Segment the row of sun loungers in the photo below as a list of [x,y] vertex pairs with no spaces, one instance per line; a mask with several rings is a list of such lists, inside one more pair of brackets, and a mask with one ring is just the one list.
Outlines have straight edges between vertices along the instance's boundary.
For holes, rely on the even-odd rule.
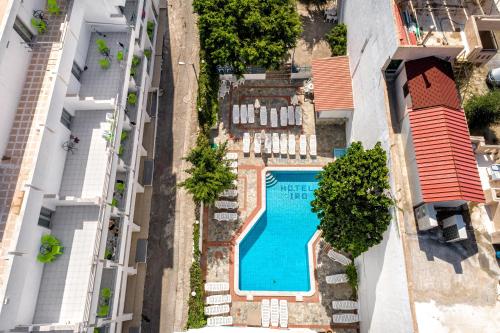
[[[255,133],[254,138],[254,153],[257,155],[264,153],[268,155],[276,154],[296,156],[296,136],[293,134],[288,135],[284,133],[280,134],[276,133],[269,133],[263,134],[259,133]],[[307,154],[307,139],[306,135],[300,135],[299,140],[299,155],[305,157]],[[317,156],[317,143],[315,135],[309,135],[309,153],[311,157]],[[244,133],[243,138],[243,150],[244,154],[250,154],[251,138],[249,133]],[[264,149],[262,152],[262,143],[264,143]]]
[[[232,316],[220,316],[230,313],[231,294],[219,294],[217,295],[211,295],[206,298],[206,302],[207,306],[205,307],[204,312],[206,316],[215,316],[207,318],[207,326],[213,327],[220,326],[227,326],[233,324],[233,320]],[[209,282],[204,285],[205,292],[209,293],[216,292],[218,293],[223,292],[228,292],[230,288],[228,282]]]
[[[270,108],[270,121],[271,127],[302,126],[302,111],[300,106],[295,106],[291,105],[287,107],[281,107],[279,111],[279,125],[278,122],[278,112],[277,108]],[[253,104],[243,104],[241,105],[233,105],[232,116],[233,124],[255,124],[255,109]],[[260,106],[259,121],[261,126],[268,126],[268,112],[266,106]]]
[[268,298],[261,301],[261,319],[263,327],[270,327],[268,326],[276,327],[287,328],[288,324],[288,310],[287,301],[283,300],[271,299],[271,302]]

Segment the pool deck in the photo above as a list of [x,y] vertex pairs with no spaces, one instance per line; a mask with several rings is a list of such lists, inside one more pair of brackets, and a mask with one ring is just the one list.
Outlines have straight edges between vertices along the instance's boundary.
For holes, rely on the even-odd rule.
[[334,160],[331,153],[334,147],[345,147],[345,126],[341,124],[326,124],[318,126],[315,122],[313,105],[298,94],[299,100],[303,110],[303,126],[273,129],[268,132],[303,134],[316,134],[318,142],[318,157],[299,158],[265,158],[253,154],[253,144],[250,155],[243,155],[241,138],[244,132],[260,132],[263,128],[253,125],[233,125],[230,119],[232,104],[250,103],[257,97],[262,105],[281,103],[288,104],[292,96],[298,92],[301,82],[282,82],[265,80],[265,82],[249,81],[233,90],[223,99],[219,116],[221,120],[214,142],[219,143],[227,141],[229,151],[238,153],[238,187],[239,219],[234,222],[219,222],[212,219],[214,212],[212,207],[205,207],[203,226],[202,264],[206,282],[229,282],[232,297],[231,312],[235,326],[244,326],[257,327],[261,326],[260,304],[262,299],[288,299],[289,321],[289,328],[308,328],[319,331],[329,331],[346,333],[358,332],[358,324],[342,325],[332,323],[332,301],[354,299],[351,288],[346,284],[328,285],[325,280],[325,276],[345,272],[344,267],[327,257],[329,246],[319,238],[313,243],[314,273],[316,288],[314,293],[311,297],[255,296],[240,296],[235,293],[234,279],[235,271],[235,248],[236,240],[256,216],[262,207],[263,171],[265,167],[291,167],[318,168]]

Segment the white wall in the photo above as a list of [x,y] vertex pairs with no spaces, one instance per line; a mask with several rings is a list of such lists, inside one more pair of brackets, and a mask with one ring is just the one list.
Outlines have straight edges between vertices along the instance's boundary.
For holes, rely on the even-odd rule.
[[[362,141],[365,147],[371,148],[377,141],[381,141],[384,148],[389,153],[389,132],[387,116],[388,106],[385,80],[381,70],[398,48],[397,34],[392,13],[392,1],[388,0],[367,1],[363,0],[343,1],[342,17],[347,26],[348,36],[348,52],[350,59],[350,68],[352,77],[354,102],[356,109],[353,115],[351,134],[347,141]],[[385,234],[382,243],[374,247],[356,259],[360,275],[359,292],[361,332],[413,332],[413,325],[409,301],[404,255],[397,225],[394,219]],[[391,163],[391,156],[388,154],[388,162]],[[360,21],[363,17],[368,19]]]

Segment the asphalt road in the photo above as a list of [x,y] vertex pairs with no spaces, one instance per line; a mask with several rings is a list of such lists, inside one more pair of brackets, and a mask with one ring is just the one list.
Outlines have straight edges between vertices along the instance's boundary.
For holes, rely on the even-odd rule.
[[147,269],[144,293],[142,320],[142,331],[168,333],[182,330],[185,326],[187,315],[187,301],[189,293],[189,270],[192,254],[192,224],[195,220],[193,203],[189,195],[176,185],[186,177],[183,171],[188,167],[183,159],[195,141],[197,126],[195,108],[197,86],[198,58],[198,43],[196,20],[193,13],[191,0],[170,0],[167,9],[160,12],[160,25],[164,23],[165,31],[163,45],[162,71],[160,79],[161,94],[158,115],[154,180],[149,231]]

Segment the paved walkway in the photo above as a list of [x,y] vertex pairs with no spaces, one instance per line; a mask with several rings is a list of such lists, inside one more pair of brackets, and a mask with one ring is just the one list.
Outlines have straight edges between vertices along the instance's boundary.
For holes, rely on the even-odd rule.
[[[183,158],[194,143],[196,135],[196,118],[195,107],[197,82],[194,69],[191,64],[198,65],[198,41],[196,33],[196,20],[193,15],[191,1],[172,0],[168,2],[168,9],[165,16],[168,26],[164,39],[163,61],[160,88],[163,92],[159,106],[154,183],[148,249],[148,263],[144,294],[142,331],[167,333],[182,330],[185,326],[187,315],[187,302],[189,291],[189,271],[192,253],[192,225],[194,221],[194,204],[185,191],[175,186],[186,177],[183,172],[187,167]],[[188,65],[178,65],[182,62]]]

